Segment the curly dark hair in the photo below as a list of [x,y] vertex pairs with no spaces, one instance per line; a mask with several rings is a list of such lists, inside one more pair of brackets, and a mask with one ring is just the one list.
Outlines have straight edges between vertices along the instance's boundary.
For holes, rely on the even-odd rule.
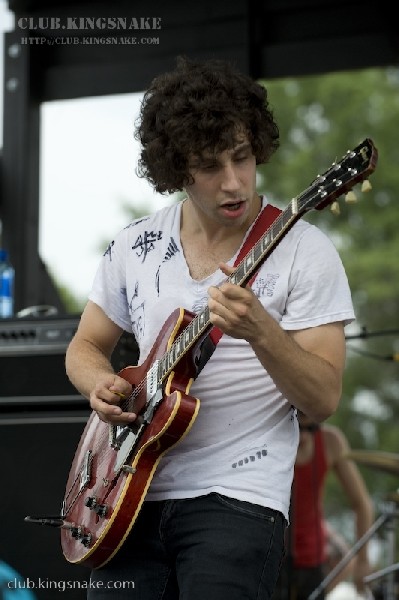
[[189,170],[189,160],[194,157],[201,159],[205,152],[216,155],[237,145],[243,132],[247,135],[257,164],[266,163],[279,146],[279,130],[269,106],[266,89],[251,78],[238,72],[229,62],[213,59],[202,62],[190,60],[185,57],[178,57],[176,69],[155,78],[144,95],[136,130],[135,137],[141,144],[141,152],[137,172],[140,177],[145,177],[158,193],[179,191],[192,182]]

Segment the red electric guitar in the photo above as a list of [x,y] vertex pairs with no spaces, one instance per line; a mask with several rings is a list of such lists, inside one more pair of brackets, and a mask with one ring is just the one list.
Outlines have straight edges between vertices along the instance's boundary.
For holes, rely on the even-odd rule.
[[[204,362],[209,359],[212,351],[212,328],[207,307],[199,314],[195,315],[183,309],[177,309],[167,319],[149,355],[143,364],[125,368],[118,374],[133,385],[132,395],[123,401],[124,410],[132,411],[134,407],[142,407],[137,422],[131,425],[117,426],[104,424],[93,410],[84,430],[70,470],[59,522],[53,523],[61,527],[61,542],[64,555],[68,561],[94,568],[102,567],[118,552],[136,520],[147,491],[162,455],[181,440],[189,431],[200,409],[200,400],[189,395],[189,389],[199,370],[198,357]],[[228,280],[244,287],[297,220],[312,208],[321,210],[374,171],[377,161],[377,151],[370,139],[366,140],[344,156],[340,162],[334,163],[326,173],[317,177],[303,193],[291,201],[236,268]]]

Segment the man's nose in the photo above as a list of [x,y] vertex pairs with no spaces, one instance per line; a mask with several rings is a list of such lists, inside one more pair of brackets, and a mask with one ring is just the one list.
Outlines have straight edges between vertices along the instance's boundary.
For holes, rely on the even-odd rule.
[[240,185],[239,179],[234,164],[230,163],[225,164],[222,171],[222,175],[221,188],[227,191],[235,191],[239,189]]

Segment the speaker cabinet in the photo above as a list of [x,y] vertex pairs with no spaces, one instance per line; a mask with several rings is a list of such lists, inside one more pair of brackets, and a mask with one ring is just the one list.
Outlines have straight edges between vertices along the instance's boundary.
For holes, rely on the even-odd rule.
[[[86,567],[69,564],[62,553],[59,528],[24,522],[25,516],[59,518],[67,480],[72,461],[90,411],[88,401],[78,394],[69,381],[65,373],[64,358],[67,345],[76,330],[78,318],[40,318],[0,320],[0,445],[1,467],[0,506],[0,561],[15,570],[21,577],[21,585],[29,588],[37,600],[53,600],[58,597],[68,600],[85,600],[90,570]],[[112,362],[116,371],[136,363],[138,354],[134,338],[125,334],[121,339],[113,355]],[[7,598],[12,595],[0,580],[0,600],[3,587]]]
[[65,591],[59,596],[66,599],[77,600],[87,598],[84,586],[91,572],[85,567],[68,563],[62,553],[59,529],[25,522],[25,516],[59,516],[67,478],[77,445],[84,427],[85,419],[78,415],[61,416],[49,414],[45,417],[33,418],[0,419],[0,448],[2,480],[0,499],[0,559],[17,571],[39,600],[53,600],[65,586]]
[[[35,398],[40,399],[50,397],[54,400],[76,395],[76,391],[68,379],[65,372],[65,351],[77,328],[79,317],[49,318],[41,319],[32,317],[28,319],[8,319],[0,320],[0,398]],[[134,337],[130,334],[124,333],[118,342],[112,357],[113,368],[118,371],[128,365],[137,364],[138,350]]]

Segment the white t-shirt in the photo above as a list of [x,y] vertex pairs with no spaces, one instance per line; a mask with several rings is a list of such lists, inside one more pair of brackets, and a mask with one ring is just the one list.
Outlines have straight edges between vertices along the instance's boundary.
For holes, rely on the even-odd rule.
[[[294,409],[278,390],[247,342],[223,335],[210,359],[193,383],[189,393],[201,401],[199,413],[187,435],[163,456],[156,470],[146,497],[150,500],[197,497],[212,491],[279,510],[288,518],[289,500],[298,440],[298,429]],[[140,347],[140,363],[144,360],[154,345],[164,323],[174,310],[180,307],[198,314],[206,307],[209,286],[219,284],[226,278],[220,270],[200,282],[191,278],[180,241],[180,217],[182,203],[176,203],[149,216],[134,221],[117,235],[103,256],[89,297],[120,327],[134,334]],[[304,221],[298,221],[262,265],[252,286],[254,292],[273,318],[286,330],[296,330],[338,321],[348,323],[354,319],[350,290],[340,257],[330,240],[317,228]],[[235,255],[228,263],[234,265]]]

